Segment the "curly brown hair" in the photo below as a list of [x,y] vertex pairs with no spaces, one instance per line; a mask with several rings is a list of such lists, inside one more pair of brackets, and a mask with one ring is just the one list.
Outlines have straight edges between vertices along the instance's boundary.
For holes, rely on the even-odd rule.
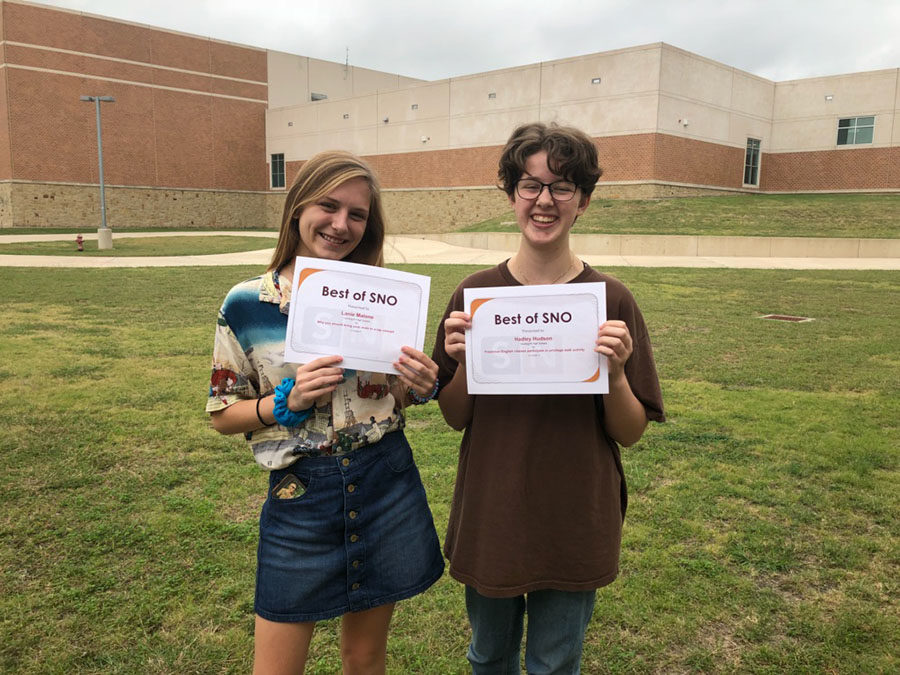
[[512,199],[516,182],[522,177],[528,157],[540,151],[547,151],[548,166],[555,174],[575,183],[581,190],[584,198],[591,195],[602,172],[599,163],[597,148],[589,136],[577,128],[539,122],[523,124],[515,129],[503,149],[499,164],[498,174],[499,186]]

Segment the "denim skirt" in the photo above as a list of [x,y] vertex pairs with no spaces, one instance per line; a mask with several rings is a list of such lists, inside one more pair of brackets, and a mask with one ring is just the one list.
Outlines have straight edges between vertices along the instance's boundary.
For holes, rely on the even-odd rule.
[[432,516],[410,446],[402,431],[391,432],[377,443],[343,455],[301,458],[289,467],[270,472],[268,496],[261,512],[255,603],[255,612],[264,619],[279,622],[311,622],[368,609],[414,596],[431,586],[442,575],[444,564]]

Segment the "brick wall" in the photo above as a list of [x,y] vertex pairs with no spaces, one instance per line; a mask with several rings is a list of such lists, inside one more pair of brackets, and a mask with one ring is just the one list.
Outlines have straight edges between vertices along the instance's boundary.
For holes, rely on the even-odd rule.
[[4,40],[143,63],[263,82],[267,80],[267,55],[263,50],[212,41],[206,38],[178,34],[143,26],[41,6],[12,3],[2,3]]
[[628,135],[596,138],[601,168],[604,171],[600,181],[616,181],[649,180],[654,179],[654,160],[657,138],[658,134],[633,134]]
[[[10,179],[12,172],[10,158],[10,146],[9,123],[7,91],[7,73],[6,69],[0,69],[0,180]],[[0,44],[0,63],[2,63],[2,54],[3,46]]]
[[[381,182],[383,188],[437,188],[493,185],[497,182],[496,172],[502,146],[483,147],[364,156],[365,160],[372,165]],[[289,186],[302,165],[303,161],[287,161],[286,166],[286,181]]]
[[[653,133],[595,138],[603,172],[602,181],[665,181],[736,188],[741,188],[744,150],[710,143]],[[373,165],[385,188],[461,187],[495,185],[497,181],[496,170],[502,146],[367,156],[366,160]],[[289,184],[303,162],[287,162],[287,176]]]
[[851,148],[827,151],[764,154],[761,161],[761,189],[765,191],[815,191],[900,189],[900,147],[880,148]]
[[265,166],[265,113],[267,94],[267,59],[265,51],[49,8],[2,2],[3,39],[27,45],[5,44],[5,75],[9,100],[7,115],[0,101],[0,119],[9,123],[9,168],[4,176],[3,146],[0,140],[0,178],[39,181],[98,183],[94,105],[79,101],[81,94],[115,96],[116,102],[102,104],[105,179],[110,184],[233,190],[265,190],[268,185]]
[[663,134],[656,134],[656,143],[653,176],[656,180],[734,188],[742,188],[745,153],[744,149]]

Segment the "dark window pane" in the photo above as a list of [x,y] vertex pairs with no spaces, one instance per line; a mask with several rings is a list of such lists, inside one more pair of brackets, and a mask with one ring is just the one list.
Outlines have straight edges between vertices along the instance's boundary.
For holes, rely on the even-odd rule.
[[838,129],[837,141],[837,145],[843,145],[848,144],[848,129]]
[[284,157],[283,153],[271,155],[271,184],[273,188],[280,188],[285,187],[285,180]]
[[839,122],[838,127],[841,128],[846,128],[851,126],[851,122],[853,121],[853,118],[848,118],[844,119],[840,119]]
[[874,116],[869,116],[867,117],[863,117],[857,118],[857,126],[863,126],[870,125],[868,126],[874,125]]
[[747,140],[747,146],[745,154],[745,164],[743,182],[746,185],[758,186],[758,171],[760,155],[760,140],[749,138]]

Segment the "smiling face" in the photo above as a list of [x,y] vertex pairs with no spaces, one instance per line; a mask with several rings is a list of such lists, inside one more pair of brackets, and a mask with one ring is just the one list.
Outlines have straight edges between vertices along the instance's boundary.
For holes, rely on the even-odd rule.
[[[557,246],[568,246],[568,234],[575,221],[587,208],[590,198],[579,189],[570,201],[557,201],[552,198],[549,188],[543,188],[535,199],[522,199],[515,190],[509,198],[514,210],[519,228],[526,242],[536,247]],[[547,153],[543,150],[529,156],[526,160],[522,178],[532,178],[546,184],[568,179],[554,173],[549,167]]]
[[371,192],[368,182],[363,178],[353,178],[343,183],[333,190],[312,203],[305,206],[300,214],[298,224],[300,240],[296,255],[336,260],[341,260],[350,254],[361,241],[365,232],[371,200]]

